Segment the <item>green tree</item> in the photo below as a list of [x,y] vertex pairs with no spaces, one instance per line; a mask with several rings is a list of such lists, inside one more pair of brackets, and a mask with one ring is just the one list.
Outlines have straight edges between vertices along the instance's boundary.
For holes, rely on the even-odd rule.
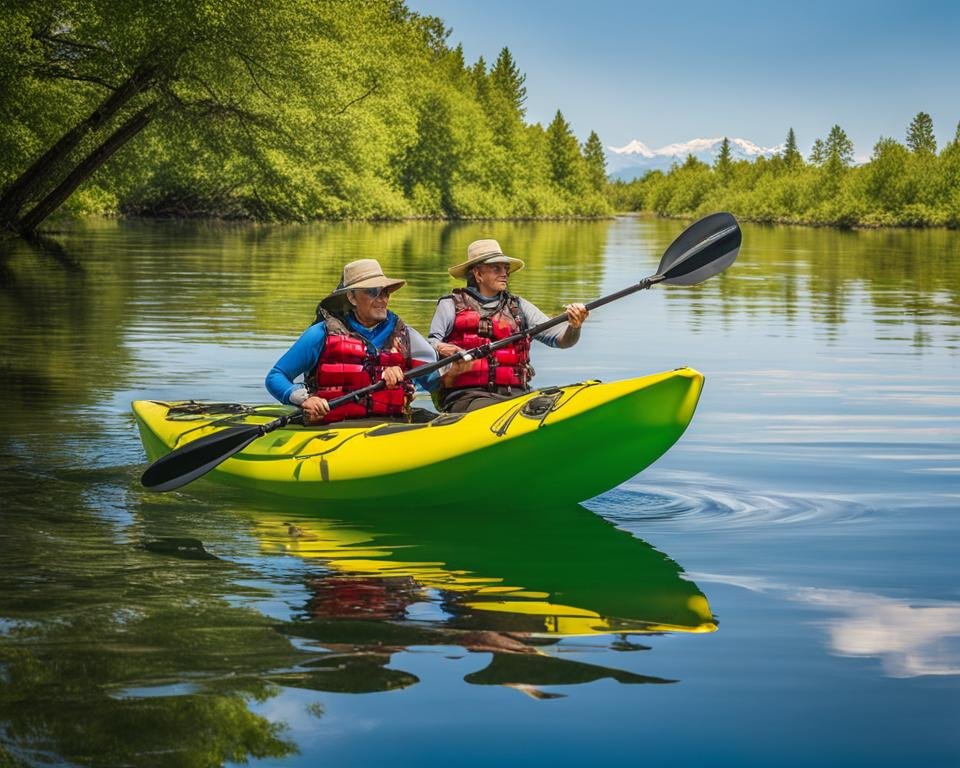
[[724,136],[715,165],[715,169],[720,176],[722,180],[726,181],[729,177],[732,169],[732,156],[729,139]]
[[551,180],[559,187],[568,192],[576,194],[581,190],[583,184],[582,167],[582,160],[577,139],[559,109],[547,129],[548,154],[550,167]]
[[595,191],[602,192],[607,185],[606,161],[602,144],[595,130],[591,132],[583,147],[583,155],[586,165],[588,185]]
[[483,57],[481,55],[470,70],[470,74],[475,94],[480,103],[484,105],[488,105],[491,89],[486,64]]
[[852,142],[847,135],[839,125],[834,125],[829,133],[824,146],[825,162],[828,167],[835,169],[848,166],[852,163],[854,147]]
[[455,213],[453,199],[453,184],[457,164],[458,143],[454,134],[453,121],[450,107],[446,100],[436,94],[429,94],[424,100],[418,111],[417,132],[417,141],[409,147],[399,161],[399,179],[407,198],[417,197],[419,202],[427,207],[426,213],[451,215]]
[[826,160],[826,148],[822,139],[817,138],[813,144],[809,158],[811,164],[818,166],[822,166]]
[[[198,0],[174,4],[126,3],[104,0],[77,3],[71,0],[33,1],[23,9],[29,21],[31,46],[20,62],[19,78],[82,83],[84,96],[74,112],[63,115],[63,132],[26,168],[19,171],[0,196],[0,225],[23,232],[32,231],[120,149],[158,118],[182,125],[207,123],[222,135],[235,130],[240,140],[260,149],[272,142],[290,141],[290,121],[283,120],[285,110],[293,111],[317,84],[315,79],[317,42],[339,34],[349,9],[360,4],[348,1],[304,6],[292,0],[277,0],[221,6]],[[357,99],[376,90],[376,82],[360,64],[348,78],[358,80]],[[16,116],[28,123],[30,114]]]
[[898,213],[908,201],[911,195],[908,186],[908,171],[910,156],[906,148],[894,139],[882,138],[876,143],[868,168],[866,190],[875,208],[879,209],[887,213]]
[[524,105],[526,98],[525,75],[519,71],[508,48],[504,46],[489,74],[491,87],[497,93],[503,96],[509,106],[521,119],[525,113]]
[[792,127],[788,130],[783,153],[783,160],[788,169],[792,170],[802,165],[803,159],[801,154],[798,149],[795,133]]
[[912,120],[907,130],[906,143],[913,153],[923,155],[935,155],[937,150],[937,143],[934,135],[932,118],[926,112],[919,112]]

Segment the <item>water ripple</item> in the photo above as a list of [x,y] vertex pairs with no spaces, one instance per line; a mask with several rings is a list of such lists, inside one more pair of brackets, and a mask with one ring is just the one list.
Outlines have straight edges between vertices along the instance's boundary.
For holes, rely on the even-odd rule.
[[631,482],[585,504],[612,522],[629,528],[631,524],[668,522],[701,527],[753,527],[788,524],[797,525],[848,522],[862,518],[872,508],[862,501],[835,495],[805,495],[770,492],[755,492],[719,483],[716,478],[684,472],[676,472],[654,485]]

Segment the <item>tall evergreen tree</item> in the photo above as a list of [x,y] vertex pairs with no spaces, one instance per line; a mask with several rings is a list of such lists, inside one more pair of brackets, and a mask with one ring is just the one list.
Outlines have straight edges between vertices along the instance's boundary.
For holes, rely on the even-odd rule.
[[458,45],[446,53],[443,58],[444,67],[449,74],[450,79],[455,83],[462,82],[468,70],[466,66],[462,43]]
[[483,57],[481,55],[470,70],[471,77],[476,95],[481,104],[487,105],[489,102],[490,90],[490,86],[486,64]]
[[798,149],[794,128],[790,127],[786,139],[783,155],[784,162],[789,169],[793,169],[802,164],[802,156]]
[[715,169],[723,179],[728,178],[732,169],[732,154],[728,137],[724,137],[721,146],[720,151],[715,164]]
[[826,150],[825,145],[822,139],[817,138],[812,146],[809,158],[810,163],[817,166],[822,166],[826,160]]
[[933,130],[933,124],[931,116],[924,112],[919,112],[913,119],[908,127],[906,139],[907,146],[916,154],[927,155],[935,155],[937,150],[937,145]]
[[588,185],[597,192],[603,192],[607,185],[606,161],[602,144],[595,130],[591,132],[583,147],[583,154],[586,164]]
[[825,143],[825,160],[827,165],[834,169],[846,167],[852,163],[854,147],[852,142],[847,135],[839,125],[834,125],[831,129]]
[[578,193],[582,184],[581,166],[582,160],[577,139],[559,109],[547,129],[547,139],[551,180],[558,186],[570,192]]
[[491,85],[494,91],[502,95],[522,119],[525,113],[524,103],[526,98],[525,75],[519,71],[508,48],[504,47],[501,51],[489,75]]

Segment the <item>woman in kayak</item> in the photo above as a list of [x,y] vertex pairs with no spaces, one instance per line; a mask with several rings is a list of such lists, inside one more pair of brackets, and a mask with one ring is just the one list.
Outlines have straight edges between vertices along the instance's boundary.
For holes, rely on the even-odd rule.
[[[277,362],[265,378],[266,389],[279,401],[301,407],[310,423],[369,417],[407,418],[415,386],[405,378],[405,370],[437,360],[435,351],[423,336],[387,308],[391,294],[405,285],[405,281],[386,277],[375,259],[362,259],[346,264],[338,288],[319,303],[315,321]],[[386,382],[386,387],[356,402],[330,409],[328,400],[381,380]],[[436,389],[440,375],[435,372],[420,383],[428,390]],[[303,374],[303,383],[294,381]]]
[[[504,255],[496,239],[483,239],[471,243],[467,249],[467,260],[448,269],[452,277],[466,280],[466,285],[441,298],[430,326],[429,339],[441,358],[516,334],[547,320],[547,316],[530,302],[507,291],[509,274],[523,268],[524,261]],[[437,397],[439,407],[445,412],[467,412],[511,398],[528,391],[533,372],[529,356],[530,340],[525,338],[498,350],[491,356],[474,361],[467,369],[452,370],[443,377]],[[568,321],[536,335],[537,340],[551,347],[569,348],[578,342],[582,325],[589,313],[583,304],[576,303],[565,306]]]

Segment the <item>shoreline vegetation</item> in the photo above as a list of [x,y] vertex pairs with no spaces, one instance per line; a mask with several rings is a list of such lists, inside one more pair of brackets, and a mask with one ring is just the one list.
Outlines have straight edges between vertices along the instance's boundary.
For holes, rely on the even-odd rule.
[[54,211],[147,216],[200,216],[271,221],[307,221],[316,219],[489,218],[600,216],[608,214],[603,147],[595,132],[581,145],[560,110],[546,127],[525,121],[526,80],[506,47],[493,63],[465,61],[462,46],[451,47],[443,20],[413,13],[399,0],[328,0],[320,4],[285,0],[224,4],[195,0],[172,4],[117,3],[113,0],[0,0],[0,190],[0,228],[29,235]]
[[665,173],[656,171],[630,183],[608,180],[603,145],[594,131],[581,143],[559,109],[548,126],[527,122],[525,77],[506,46],[491,66],[481,58],[469,64],[441,19],[412,13],[401,0],[340,0],[303,4],[290,0],[225,5],[196,0],[170,5],[117,3],[113,0],[0,0],[0,225],[0,232],[31,237],[49,217],[112,216],[165,219],[215,219],[285,222],[336,220],[569,220],[607,218],[616,212],[644,211],[667,217],[690,218],[725,209],[748,221],[845,227],[960,226],[960,133],[938,153],[930,117],[920,112],[908,129],[906,144],[881,138],[869,162],[853,167],[853,145],[838,125],[803,159],[791,128],[781,156],[733,162],[728,141],[711,166],[690,157]]
[[834,125],[825,139],[817,139],[807,160],[798,152],[795,132],[789,129],[782,153],[749,161],[733,161],[728,138],[724,140],[717,160],[711,166],[691,156],[665,173],[656,170],[630,182],[612,181],[608,188],[608,198],[615,210],[648,211],[663,216],[693,218],[718,210],[729,210],[743,220],[761,223],[848,228],[925,227],[960,228],[960,123],[953,138],[938,154],[931,116],[920,111],[908,125],[905,144],[890,138],[881,138],[875,144],[871,158],[863,164],[853,166],[853,144],[839,125]]

